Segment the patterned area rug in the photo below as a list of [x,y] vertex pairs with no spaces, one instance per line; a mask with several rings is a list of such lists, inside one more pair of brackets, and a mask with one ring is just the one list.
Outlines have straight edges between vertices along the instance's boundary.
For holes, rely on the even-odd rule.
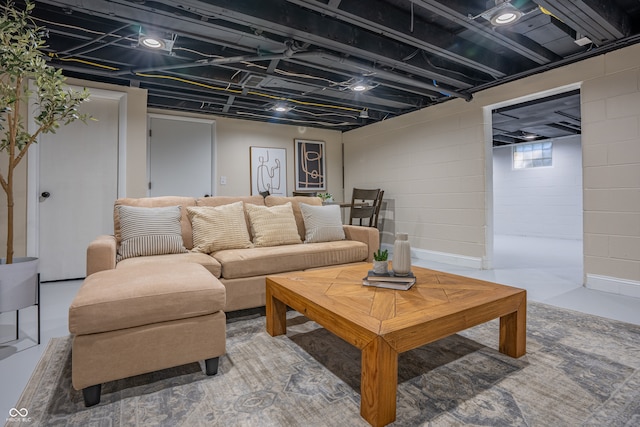
[[[368,426],[359,415],[360,352],[293,310],[288,313],[288,336],[272,338],[265,331],[265,317],[257,316],[228,323],[228,354],[221,358],[218,375],[206,377],[198,363],[104,384],[101,405],[86,409],[81,394],[71,388],[70,338],[52,339],[16,407],[28,409],[31,425],[58,426]],[[640,425],[640,327],[536,303],[528,303],[528,355],[516,360],[497,352],[498,322],[493,321],[412,351],[400,354],[397,419],[393,426],[635,426]]]

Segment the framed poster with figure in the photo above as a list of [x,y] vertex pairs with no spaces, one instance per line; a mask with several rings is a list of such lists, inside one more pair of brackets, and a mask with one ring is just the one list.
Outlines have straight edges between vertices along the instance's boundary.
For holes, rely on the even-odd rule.
[[286,184],[287,180],[286,173],[286,148],[258,147],[250,146],[250,163],[251,195],[267,194],[266,193],[274,195],[287,196],[287,191]]
[[325,143],[322,141],[313,141],[309,140],[295,139],[295,191],[305,191],[326,190],[326,175],[325,171],[326,165],[326,158]]

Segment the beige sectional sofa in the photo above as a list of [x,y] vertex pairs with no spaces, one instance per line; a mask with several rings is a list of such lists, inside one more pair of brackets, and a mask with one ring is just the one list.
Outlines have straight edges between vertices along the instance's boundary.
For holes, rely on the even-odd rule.
[[[342,226],[345,238],[314,243],[305,242],[307,235],[301,204],[322,206],[321,199],[314,197],[280,197],[271,195],[264,198],[260,196],[232,197],[221,196],[200,198],[180,197],[126,198],[116,201],[114,211],[114,235],[99,236],[89,246],[87,252],[87,276],[100,271],[125,268],[134,276],[138,266],[160,263],[164,264],[190,262],[202,265],[226,287],[226,312],[265,305],[265,276],[273,274],[339,265],[372,261],[372,253],[379,248],[379,233],[376,228],[346,225]],[[180,206],[180,224],[182,241],[186,251],[159,255],[131,256],[123,259],[120,255],[123,232],[119,206],[155,208]],[[244,218],[250,241],[246,247],[220,249],[210,253],[195,241],[202,230],[202,223],[196,223],[193,207],[209,207],[235,209],[238,205],[242,206],[241,214]],[[288,209],[289,203],[293,212],[299,243],[280,244],[276,241],[257,246],[252,243],[260,237],[255,212],[264,213],[263,206],[272,209]],[[200,231],[194,234],[194,224]],[[239,224],[228,217],[234,226]],[[230,224],[229,233],[233,232]]]

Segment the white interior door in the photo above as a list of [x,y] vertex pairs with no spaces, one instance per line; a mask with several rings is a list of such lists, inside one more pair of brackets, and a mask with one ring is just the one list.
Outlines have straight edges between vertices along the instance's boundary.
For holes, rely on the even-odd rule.
[[213,195],[214,184],[213,163],[214,121],[154,115],[149,116],[149,196],[179,196],[202,197],[206,195]]
[[63,280],[86,277],[86,250],[90,242],[99,234],[113,234],[113,204],[118,195],[119,100],[115,98],[101,98],[92,94],[91,101],[82,104],[81,111],[89,114],[96,119],[85,124],[79,121],[60,128],[56,133],[41,136],[38,146],[39,169],[38,202],[38,255],[40,259],[41,281]]

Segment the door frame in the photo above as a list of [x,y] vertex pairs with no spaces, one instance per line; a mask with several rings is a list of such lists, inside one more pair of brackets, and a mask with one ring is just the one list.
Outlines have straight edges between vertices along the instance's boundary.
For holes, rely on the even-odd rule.
[[[154,113],[147,113],[147,169],[146,171],[147,183],[149,183],[151,179],[150,172],[151,174],[151,119],[158,119],[209,124],[211,131],[211,196],[217,195],[216,164],[217,154],[216,131],[216,121],[217,120],[184,116]],[[146,196],[150,198],[151,192],[147,185]]]
[[485,221],[486,225],[485,232],[485,255],[482,262],[482,269],[492,269],[494,262],[494,219],[493,176],[493,129],[492,118],[493,110],[567,92],[581,88],[583,82],[577,82],[538,92],[484,106],[483,113],[485,147]]
[[[40,218],[39,200],[40,176],[40,145],[36,143],[29,147],[27,167],[27,218],[26,249],[27,256],[39,257],[39,250],[40,238],[39,234]],[[90,98],[116,100],[118,101],[118,112],[117,175],[117,197],[124,197],[126,193],[126,167],[127,127],[127,93],[123,92],[93,88],[89,88]],[[28,128],[29,132],[34,132],[36,128],[33,115],[29,115]],[[29,111],[34,111],[33,99],[29,99]],[[80,91],[81,87],[69,85],[70,89]]]

